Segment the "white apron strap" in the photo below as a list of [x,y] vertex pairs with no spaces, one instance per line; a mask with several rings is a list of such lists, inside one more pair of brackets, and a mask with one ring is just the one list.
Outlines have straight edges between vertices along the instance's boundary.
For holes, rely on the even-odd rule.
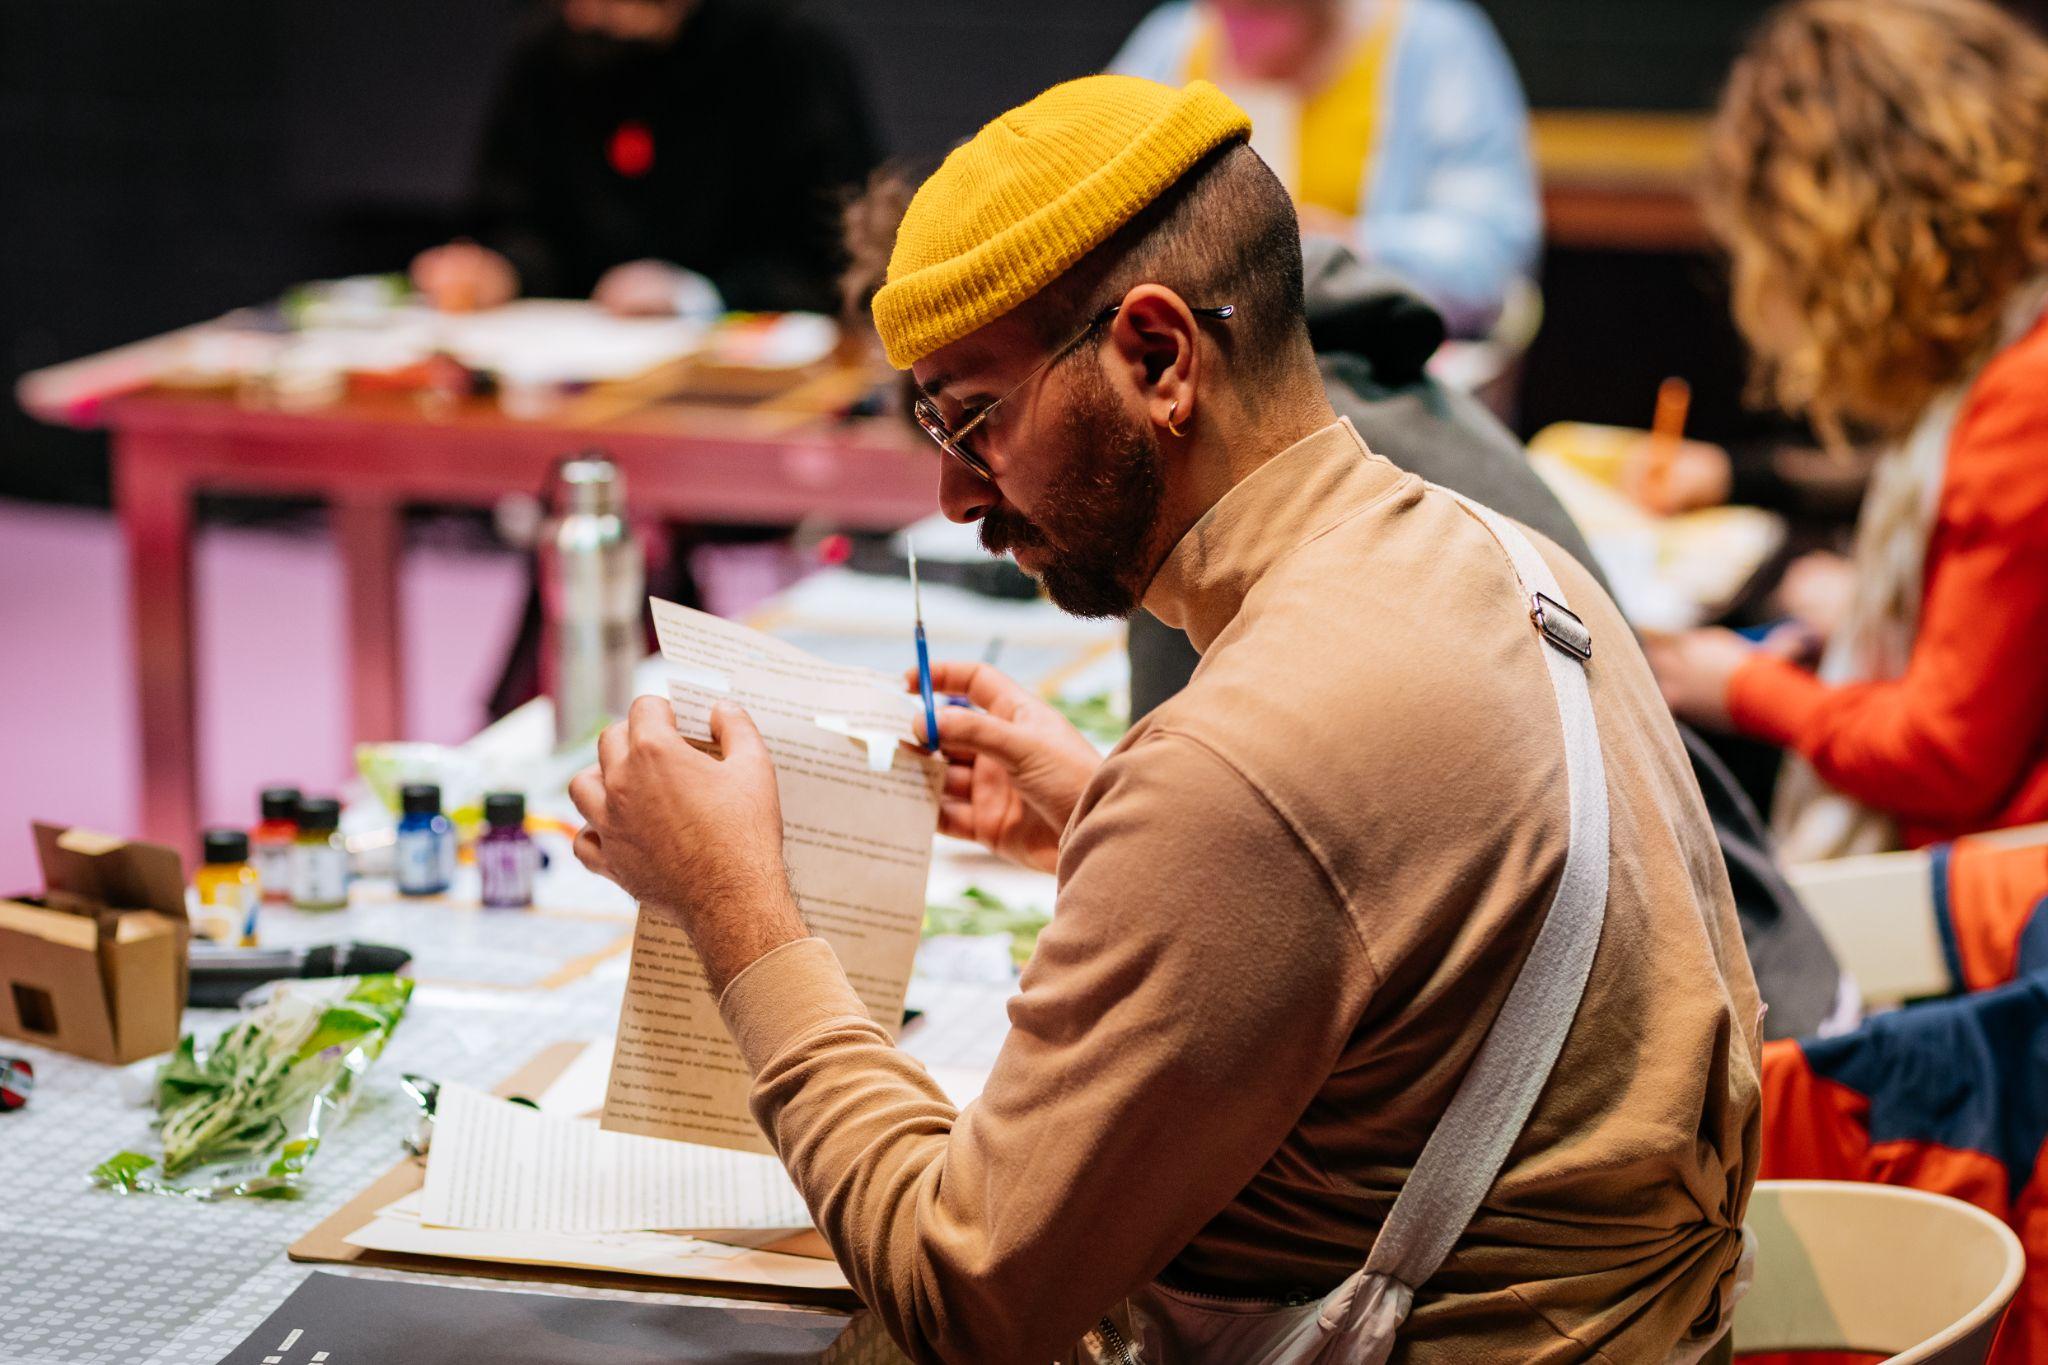
[[1593,648],[1590,633],[1570,609],[1553,573],[1521,530],[1506,519],[1454,493],[1462,507],[1484,525],[1508,554],[1540,641],[1564,738],[1568,775],[1569,843],[1556,894],[1511,991],[1388,1215],[1363,1268],[1323,1300],[1322,1325],[1330,1333],[1320,1359],[1373,1365],[1386,1359],[1417,1290],[1437,1272],[1495,1180],[1553,1069],[1582,998],[1604,922],[1609,876],[1609,808],[1605,771],[1585,669]]

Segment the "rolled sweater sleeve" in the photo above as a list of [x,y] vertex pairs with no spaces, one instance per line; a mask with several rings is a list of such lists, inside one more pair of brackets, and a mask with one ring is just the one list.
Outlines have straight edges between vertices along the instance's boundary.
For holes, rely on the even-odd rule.
[[2039,761],[2048,726],[2048,506],[2048,400],[1996,383],[1969,404],[1952,440],[1947,478],[1929,551],[1920,622],[1906,672],[1896,680],[1834,686],[1777,658],[1754,656],[1732,676],[1727,704],[1738,728],[1796,750],[1836,789],[1909,822],[1964,829],[1995,817],[2029,766]]
[[1240,773],[1199,740],[1155,729],[1103,764],[1063,845],[1058,905],[1011,1005],[1012,1028],[981,1098],[957,1114],[920,1066],[865,1015],[825,942],[807,939],[765,956],[733,981],[720,1003],[756,1079],[752,1105],[857,1291],[916,1359],[1044,1362],[1129,1291],[1153,1278],[1265,1165],[1326,1079],[1371,993],[1372,974],[1352,921],[1309,848]]

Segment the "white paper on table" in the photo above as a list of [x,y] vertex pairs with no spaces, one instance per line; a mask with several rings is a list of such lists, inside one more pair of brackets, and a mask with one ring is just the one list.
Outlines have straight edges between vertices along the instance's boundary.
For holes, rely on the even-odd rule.
[[545,1113],[579,1118],[596,1113],[602,1108],[609,1082],[613,1053],[613,1039],[601,1038],[589,1042],[536,1100],[540,1110]]
[[[872,670],[828,663],[758,631],[658,600],[652,603],[678,726],[686,738],[708,743],[710,709],[721,701],[744,705],[774,758],[784,825],[784,857],[797,903],[811,931],[828,940],[870,1016],[893,1033],[897,1027],[921,932],[943,764],[899,743],[880,772],[870,765],[869,731],[910,739],[916,706],[900,682]],[[773,1152],[746,1107],[753,1079],[729,1036],[694,951],[681,929],[644,914],[638,922],[603,1121],[607,1129],[769,1154]]]
[[614,381],[631,378],[697,351],[705,336],[704,324],[686,319],[619,317],[584,301],[525,299],[492,309],[465,314],[431,314],[435,345],[471,368],[488,370],[522,383],[557,383]]
[[427,1226],[422,1220],[423,1191],[415,1191],[380,1210],[373,1220],[345,1237],[347,1244],[378,1251],[459,1259],[592,1269],[644,1275],[827,1290],[850,1287],[838,1265],[830,1260],[723,1244],[685,1235],[661,1232],[564,1233],[481,1231]]
[[456,1083],[441,1088],[423,1192],[421,1221],[431,1226],[514,1232],[591,1233],[612,1231],[809,1228],[813,1223],[800,1195],[775,1157],[606,1131],[587,1121],[543,1113]]

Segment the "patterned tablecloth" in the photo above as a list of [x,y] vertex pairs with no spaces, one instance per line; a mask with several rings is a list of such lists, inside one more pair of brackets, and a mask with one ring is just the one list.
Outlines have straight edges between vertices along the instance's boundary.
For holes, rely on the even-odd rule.
[[[624,943],[631,930],[630,906],[565,911],[487,912],[457,901],[405,904],[365,883],[348,913],[318,916],[271,912],[268,941],[327,941],[347,937],[406,944],[417,956],[422,979],[410,1010],[347,1122],[321,1147],[300,1200],[199,1202],[112,1193],[90,1187],[85,1172],[100,1160],[147,1137],[148,1111],[123,1102],[122,1071],[9,1040],[0,1047],[31,1059],[38,1082],[28,1107],[0,1118],[0,1363],[17,1365],[213,1365],[265,1318],[314,1267],[290,1263],[284,1250],[395,1162],[415,1110],[396,1080],[406,1071],[488,1087],[550,1043],[608,1036],[615,1026],[628,957],[618,950],[552,990],[466,984],[453,978],[539,980],[603,943]],[[911,1000],[928,1012],[904,1034],[905,1047],[936,1065],[989,1065],[1005,1029],[1008,986],[918,980]],[[209,1035],[233,1017],[226,1012],[194,1010],[186,1027]],[[626,1297],[626,1293],[554,1285],[550,1292]],[[484,1288],[517,1288],[500,1281],[460,1280]],[[656,1300],[696,1301],[682,1295],[642,1295]],[[351,1271],[393,1278],[416,1278],[395,1272]]]

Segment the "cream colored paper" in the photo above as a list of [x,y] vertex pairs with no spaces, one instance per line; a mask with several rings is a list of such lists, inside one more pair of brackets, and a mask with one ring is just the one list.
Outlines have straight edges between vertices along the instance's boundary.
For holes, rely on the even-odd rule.
[[774,1157],[605,1131],[585,1120],[547,1114],[456,1083],[441,1087],[423,1191],[421,1218],[429,1226],[508,1232],[585,1233],[668,1230],[809,1228],[812,1221],[797,1190]]
[[[810,929],[831,943],[853,987],[875,1020],[895,1031],[920,936],[943,768],[937,760],[896,743],[881,771],[870,762],[872,734],[911,738],[915,703],[899,681],[867,669],[830,664],[754,630],[657,600],[653,616],[671,675],[670,694],[679,727],[687,738],[708,742],[710,707],[723,700],[743,705],[759,728],[775,760],[784,825],[784,858],[799,907]],[[764,1153],[773,1152],[746,1108],[752,1078],[728,1035],[686,934],[650,914],[639,921],[603,1119],[606,1129]]]
[[384,1252],[506,1263],[581,1268],[645,1275],[819,1290],[847,1289],[849,1284],[834,1261],[712,1242],[687,1235],[659,1232],[565,1233],[483,1231],[427,1226],[422,1220],[423,1191],[414,1191],[382,1209],[372,1221],[343,1239],[351,1245]]

